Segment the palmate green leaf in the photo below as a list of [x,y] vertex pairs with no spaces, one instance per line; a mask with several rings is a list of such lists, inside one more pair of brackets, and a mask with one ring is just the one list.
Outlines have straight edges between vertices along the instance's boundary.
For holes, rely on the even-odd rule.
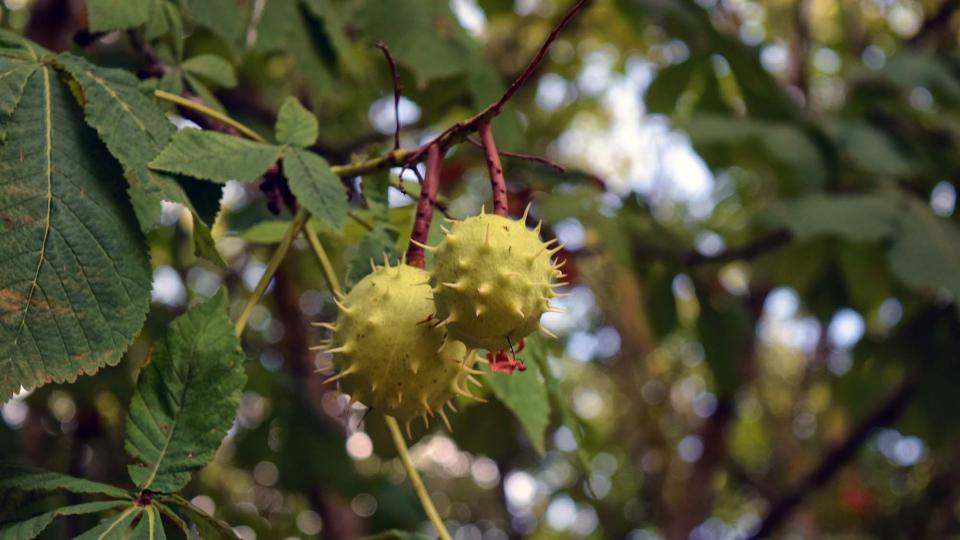
[[591,465],[584,444],[584,426],[572,411],[570,404],[570,396],[562,390],[558,377],[553,373],[549,364],[547,350],[547,342],[542,336],[534,334],[526,338],[526,345],[523,354],[524,361],[527,365],[534,364],[538,367],[544,379],[544,385],[549,396],[552,407],[558,411],[561,423],[571,431],[577,443],[577,457],[581,468],[589,476]]
[[365,0],[357,12],[357,17],[368,42],[383,40],[389,47],[397,62],[410,69],[415,74],[419,87],[425,87],[430,80],[450,77],[463,74],[467,67],[464,58],[471,58],[472,39],[463,29],[447,3],[430,0]]
[[718,396],[722,398],[731,397],[739,386],[742,378],[741,365],[750,345],[752,328],[744,303],[737,297],[726,293],[713,294],[697,282],[696,291],[700,309],[697,327],[704,350],[705,360],[712,373]]
[[[189,19],[196,23],[209,29],[222,38],[235,50],[239,47],[239,43],[243,35],[249,12],[249,0],[189,0],[187,14]],[[270,1],[267,5],[274,2]]]
[[87,15],[90,32],[100,32],[125,29],[139,26],[147,22],[158,0],[87,0]]
[[305,108],[296,98],[291,96],[284,101],[279,111],[275,129],[277,142],[298,147],[308,147],[317,140],[319,128],[316,116]]
[[135,520],[144,512],[144,508],[134,505],[129,505],[124,511],[108,518],[95,527],[76,537],[74,540],[126,540],[129,529]]
[[142,510],[140,519],[129,535],[129,540],[166,540],[166,536],[163,525],[159,509],[152,504]]
[[[176,130],[153,99],[145,93],[136,77],[125,71],[99,67],[73,55],[61,54],[56,59],[74,78],[83,92],[85,118],[88,124],[95,129],[110,151],[122,165],[129,187],[129,194],[142,231],[147,234],[160,225],[161,201],[179,203],[193,212],[195,221],[202,221],[184,189],[173,175],[148,169],[147,165],[169,142]],[[201,249],[214,243],[209,234],[198,242],[197,255],[223,267],[223,262],[215,250]],[[204,222],[199,228],[195,228],[195,235],[210,230]]]
[[511,374],[488,372],[482,379],[484,383],[503,404],[517,417],[537,452],[542,456],[545,451],[545,432],[549,424],[551,411],[549,398],[539,367],[536,363],[528,363],[526,371],[516,371]]
[[205,83],[198,77],[186,71],[183,75],[183,79],[189,87],[203,102],[204,104],[217,111],[222,113],[226,112],[221,102],[217,99],[215,95]]
[[898,199],[887,192],[856,195],[836,195],[818,194],[806,196],[789,202],[780,210],[775,213],[775,221],[791,229],[798,239],[805,240],[821,235],[834,235],[856,241],[877,241],[894,235],[899,218]]
[[347,213],[348,205],[345,191],[339,177],[331,171],[329,164],[320,156],[309,151],[297,149],[288,149],[284,152],[283,169],[292,193],[297,197],[298,202],[304,206],[318,219],[337,231],[342,231]]
[[223,87],[232,88],[236,86],[237,82],[235,70],[232,64],[219,56],[211,54],[202,54],[190,58],[182,63],[181,68],[188,72],[199,76],[209,80]]
[[38,67],[38,63],[27,61],[0,57],[0,113],[10,114],[18,103],[28,79]]
[[[903,213],[895,239],[887,250],[887,257],[893,273],[900,281],[914,289],[933,291],[939,288],[947,289],[955,299],[960,298],[960,229],[950,221],[934,215],[928,206],[918,200],[911,198],[904,201]],[[960,303],[956,303],[959,310]]]
[[0,235],[0,296],[0,401],[4,401],[23,386],[31,389],[47,382],[73,380],[81,373],[90,374],[107,365],[116,364],[143,323],[150,302],[151,274],[144,244],[122,192],[121,174],[92,131],[84,125],[79,109],[65,84],[51,68],[41,65],[29,79],[19,105],[5,123],[5,138],[0,149],[0,198],[5,234]]
[[101,501],[97,502],[84,503],[62,507],[7,526],[0,530],[0,540],[29,540],[37,537],[58,518],[66,516],[88,514],[95,513],[122,507],[132,507],[132,501]]
[[216,132],[193,129],[183,129],[176,133],[169,145],[154,159],[150,163],[150,167],[156,170],[165,171],[218,182],[233,180],[244,182],[251,182],[257,180],[276,162],[280,155],[280,148]]
[[61,490],[73,493],[101,494],[121,498],[129,498],[130,494],[126,490],[110,485],[32,467],[11,463],[0,463],[0,491],[12,490],[23,491],[56,491]]
[[191,534],[191,538],[196,538],[200,540],[236,540],[238,537],[231,527],[207,513],[179,495],[173,495],[171,496],[162,496],[162,501],[171,505],[181,511],[194,526],[197,532],[195,536]]
[[126,451],[140,464],[129,466],[130,477],[139,488],[164,493],[176,491],[189,481],[191,473],[205,466],[212,457],[233,420],[245,378],[242,365],[243,357],[232,323],[226,313],[226,294],[222,290],[211,299],[192,308],[173,322],[154,350],[151,363],[141,370],[127,417]]

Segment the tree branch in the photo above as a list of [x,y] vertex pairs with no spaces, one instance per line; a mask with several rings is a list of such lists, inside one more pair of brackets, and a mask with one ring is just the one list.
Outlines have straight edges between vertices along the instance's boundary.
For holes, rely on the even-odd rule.
[[917,384],[915,377],[908,375],[879,405],[850,432],[847,438],[825,455],[818,466],[810,472],[792,489],[771,504],[769,511],[756,532],[748,540],[755,540],[769,536],[786,521],[795,509],[812,493],[832,479],[839,470],[856,457],[860,449],[875,429],[894,423],[911,402],[915,395]]
[[442,156],[439,145],[434,144],[429,147],[425,178],[421,186],[421,192],[418,202],[415,220],[406,257],[407,264],[424,269],[425,264],[424,247],[427,241],[437,194]]
[[[561,173],[567,172],[565,168],[559,164],[543,156],[506,151],[498,149],[498,152],[501,157],[507,157],[540,163],[556,170]],[[483,148],[483,144],[475,139],[467,136],[466,141],[479,148]]]
[[676,250],[659,246],[636,243],[634,245],[634,254],[639,259],[662,259],[693,267],[714,263],[724,263],[739,260],[751,260],[781,247],[790,241],[794,235],[787,229],[776,229],[743,245],[731,248],[716,254],[708,255],[696,251]]
[[400,134],[401,126],[399,112],[399,105],[402,89],[398,71],[395,61],[387,45],[381,40],[374,45],[383,52],[385,58],[389,65],[393,83],[394,109],[395,117],[394,150],[400,149]]
[[508,213],[508,207],[507,194],[504,175],[502,166],[490,124],[489,122],[482,122],[479,127],[479,131],[488,169],[493,199],[493,205],[494,213],[499,216],[506,217]]

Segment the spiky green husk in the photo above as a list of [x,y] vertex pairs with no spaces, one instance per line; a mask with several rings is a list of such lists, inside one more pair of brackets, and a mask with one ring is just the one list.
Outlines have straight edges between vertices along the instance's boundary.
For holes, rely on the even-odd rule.
[[465,385],[474,356],[462,343],[446,338],[443,330],[434,326],[430,317],[434,310],[426,271],[407,265],[394,267],[379,267],[365,277],[339,302],[340,312],[335,325],[330,351],[338,374],[329,380],[339,380],[342,390],[369,407],[400,419],[404,419],[441,413],[443,405],[455,394],[469,395]]
[[555,296],[553,289],[558,286],[553,280],[562,274],[552,264],[551,257],[558,248],[552,249],[539,239],[539,230],[528,230],[523,223],[496,215],[481,214],[455,223],[445,238],[436,248],[431,282],[438,318],[452,337],[471,347],[496,351],[507,350],[538,328],[541,315],[550,309],[549,300]]

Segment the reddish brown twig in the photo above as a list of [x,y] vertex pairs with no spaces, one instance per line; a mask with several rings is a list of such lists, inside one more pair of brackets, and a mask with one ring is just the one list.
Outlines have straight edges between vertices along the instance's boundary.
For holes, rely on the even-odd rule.
[[421,187],[421,193],[418,202],[415,220],[406,256],[407,264],[421,268],[425,268],[425,258],[424,247],[427,241],[438,190],[442,152],[438,144],[429,146],[425,177]]
[[395,118],[394,150],[400,149],[400,135],[401,127],[399,111],[399,106],[402,88],[396,64],[389,49],[381,39],[374,45],[383,52],[385,58],[389,65],[391,73],[393,85],[394,106]]
[[[545,157],[531,154],[513,152],[502,150],[497,150],[500,156],[535,162],[545,165],[554,169],[564,174],[567,170],[561,165]],[[482,143],[471,137],[467,137],[466,140],[473,145],[479,148],[483,148]]]
[[506,217],[508,213],[508,206],[506,186],[502,166],[495,142],[491,127],[489,122],[482,122],[479,127],[480,134],[488,168],[493,198],[493,208],[496,215]]
[[556,38],[576,16],[591,0],[579,0],[551,31],[546,39],[524,70],[510,85],[501,97],[496,101],[464,122],[457,123],[449,127],[427,144],[419,148],[408,157],[404,164],[408,166],[420,160],[432,144],[439,144],[443,151],[462,141],[470,134],[478,131],[481,124],[490,121],[499,114],[505,105],[528,80],[539,66],[550,46]]

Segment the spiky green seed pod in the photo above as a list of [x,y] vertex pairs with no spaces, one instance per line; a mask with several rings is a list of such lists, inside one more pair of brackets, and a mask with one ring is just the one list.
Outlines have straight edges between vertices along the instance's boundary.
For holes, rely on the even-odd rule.
[[536,230],[528,230],[522,222],[495,215],[482,214],[455,223],[442,242],[436,247],[431,281],[438,318],[452,337],[471,347],[496,351],[507,350],[538,328],[541,315],[550,309],[549,300],[555,296],[553,289],[560,286],[553,280],[563,274],[552,264],[551,257],[559,248],[551,248],[539,238],[539,225]]
[[339,380],[342,390],[369,407],[400,419],[439,414],[446,420],[441,408],[455,394],[470,395],[465,386],[474,356],[462,343],[446,338],[443,330],[434,326],[431,316],[434,310],[426,271],[407,265],[394,267],[378,267],[359,282],[338,304],[340,312],[335,325],[323,325],[334,330],[329,352],[333,353],[333,364],[338,373],[327,381]]

